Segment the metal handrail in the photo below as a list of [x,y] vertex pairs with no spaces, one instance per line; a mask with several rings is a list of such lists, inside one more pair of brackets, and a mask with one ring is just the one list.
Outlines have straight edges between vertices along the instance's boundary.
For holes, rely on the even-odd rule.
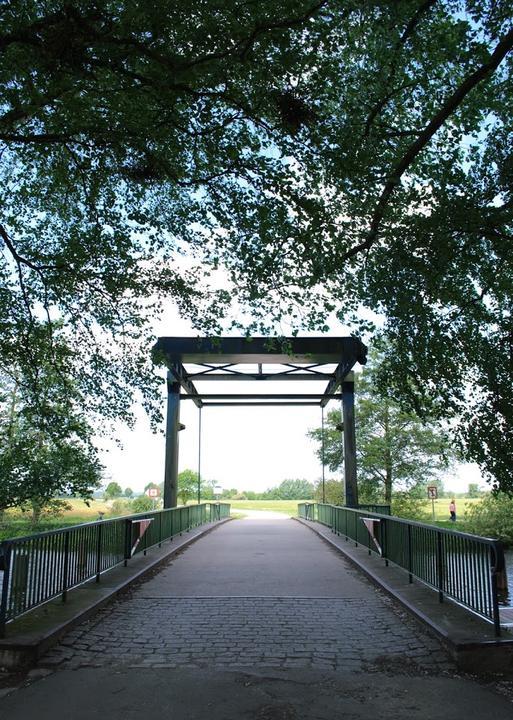
[[230,516],[230,507],[228,503],[212,502],[174,508],[90,522],[1,541],[0,546],[0,555],[3,572],[0,595],[0,637],[4,637],[6,624],[21,615],[59,596],[65,601],[69,590],[94,578],[99,582],[102,574],[123,562],[126,566],[132,556],[156,546],[182,533],[207,522],[215,522]]
[[[348,539],[383,557],[387,565],[391,562],[408,572],[410,583],[415,578],[438,592],[440,602],[449,597],[494,624],[496,636],[500,635],[500,620],[497,587],[497,576],[504,568],[504,551],[501,541],[457,531],[364,510],[317,503],[303,503],[298,506],[298,516],[304,519],[315,520]],[[365,524],[361,521],[363,517],[380,521],[375,524],[376,539],[380,549],[375,545]]]

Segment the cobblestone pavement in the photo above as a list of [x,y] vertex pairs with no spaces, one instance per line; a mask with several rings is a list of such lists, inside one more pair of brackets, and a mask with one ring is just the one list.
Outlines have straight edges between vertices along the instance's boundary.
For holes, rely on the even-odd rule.
[[[193,667],[229,669],[250,667],[305,668],[354,672],[378,670],[420,674],[453,671],[453,665],[437,640],[426,634],[418,624],[357,572],[341,557],[302,526],[280,522],[269,529],[267,541],[263,536],[256,552],[257,527],[240,522],[215,531],[209,542],[198,541],[153,578],[103,609],[89,621],[72,631],[42,659],[41,665],[54,668],[73,668],[86,666]],[[281,563],[278,537],[272,533],[280,533],[283,552],[291,553],[285,541],[296,542],[296,550],[303,541],[314,554],[308,561],[316,563],[318,576],[298,580],[299,567],[290,566],[295,554],[288,554],[288,570],[283,569],[283,580],[273,583],[280,596],[230,596],[230,590],[241,588],[241,577],[246,573],[251,591],[269,587],[266,572],[260,581],[256,569]],[[214,582],[205,576],[208,568],[222,578],[222,561],[235,545],[245,559],[235,580],[226,583],[226,596],[207,597],[202,594]],[[180,596],[179,592],[194,585],[192,570],[197,563],[196,597]],[[296,597],[285,596],[292,580],[286,577],[287,571],[294,575]],[[323,572],[339,575],[340,584],[334,586],[331,579],[323,584]],[[324,590],[331,597],[306,597],[307,588],[321,595]],[[251,551],[242,544],[248,537],[252,537]]]

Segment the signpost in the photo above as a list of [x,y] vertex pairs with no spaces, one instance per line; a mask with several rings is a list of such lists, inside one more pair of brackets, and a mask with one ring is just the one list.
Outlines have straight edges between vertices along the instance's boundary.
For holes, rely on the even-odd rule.
[[427,489],[427,493],[428,499],[431,499],[432,503],[432,516],[433,522],[435,519],[435,514],[434,501],[437,499],[438,495],[438,491],[437,486],[428,486]]

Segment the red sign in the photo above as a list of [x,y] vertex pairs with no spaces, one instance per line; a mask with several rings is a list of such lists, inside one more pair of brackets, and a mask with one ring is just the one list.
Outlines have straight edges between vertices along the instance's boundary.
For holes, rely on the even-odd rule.
[[435,500],[437,499],[437,486],[428,486],[427,491],[428,495],[428,499]]
[[157,488],[148,488],[148,489],[146,492],[147,496],[151,498],[154,498],[159,497],[160,493],[159,489]]
[[132,539],[131,556],[133,556],[139,544],[147,529],[153,521],[153,518],[146,519],[136,520],[131,521],[132,529]]
[[379,526],[381,521],[377,518],[368,518],[362,517],[360,518],[366,527],[372,539],[380,554],[382,554],[382,549],[378,540],[377,533],[377,529]]

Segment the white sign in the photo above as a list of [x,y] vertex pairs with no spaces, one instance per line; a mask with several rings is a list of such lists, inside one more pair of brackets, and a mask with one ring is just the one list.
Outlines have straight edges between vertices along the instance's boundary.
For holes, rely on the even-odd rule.
[[157,488],[148,488],[147,493],[146,491],[147,496],[151,498],[155,498],[159,497],[160,493],[159,489]]

